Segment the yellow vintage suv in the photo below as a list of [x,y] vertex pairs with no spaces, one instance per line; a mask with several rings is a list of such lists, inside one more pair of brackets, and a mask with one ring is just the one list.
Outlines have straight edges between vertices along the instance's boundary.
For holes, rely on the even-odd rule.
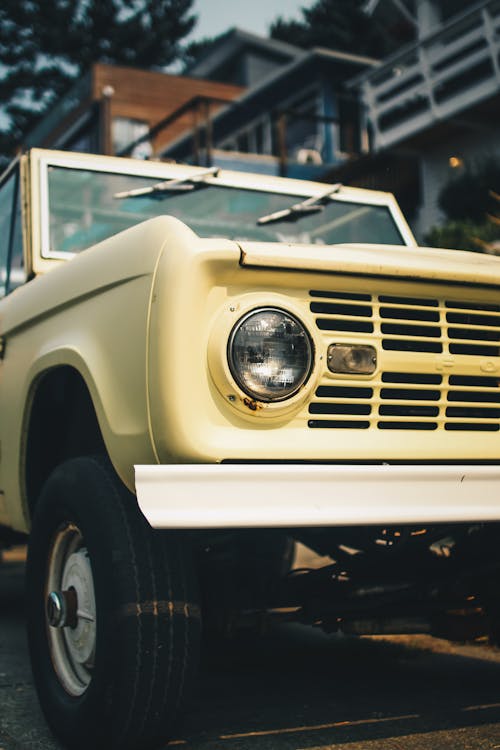
[[[163,745],[195,674],[201,623],[208,631],[263,618],[293,620],[348,634],[425,632],[464,637],[500,630],[499,562],[500,474],[500,259],[483,255],[418,247],[391,194],[204,168],[33,149],[13,164],[0,180],[0,538],[5,545],[18,533],[30,533],[27,580],[30,653],[40,702],[54,734],[69,748],[149,748]],[[323,558],[323,566],[298,567],[293,552],[306,549]]]

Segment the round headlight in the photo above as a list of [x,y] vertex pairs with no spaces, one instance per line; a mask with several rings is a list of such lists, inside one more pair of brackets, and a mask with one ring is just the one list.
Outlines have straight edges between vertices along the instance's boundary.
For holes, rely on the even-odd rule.
[[312,368],[312,344],[306,329],[293,315],[278,309],[266,308],[251,312],[238,322],[231,333],[228,348],[228,359],[232,375],[242,390],[254,399],[267,402],[283,400],[295,394],[306,381]]

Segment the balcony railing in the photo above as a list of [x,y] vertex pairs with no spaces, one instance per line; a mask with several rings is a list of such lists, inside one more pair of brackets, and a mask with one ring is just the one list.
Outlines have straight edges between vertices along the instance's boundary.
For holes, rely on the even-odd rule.
[[491,0],[479,4],[440,27],[436,32],[392,56],[380,67],[359,79],[373,136],[372,148],[376,151],[392,146],[416,134],[437,122],[453,117],[463,110],[500,93],[500,0]]

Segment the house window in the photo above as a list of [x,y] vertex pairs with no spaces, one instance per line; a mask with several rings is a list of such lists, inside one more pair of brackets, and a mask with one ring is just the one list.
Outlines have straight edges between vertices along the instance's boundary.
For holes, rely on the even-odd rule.
[[297,158],[299,154],[314,153],[317,159],[321,160],[321,154],[324,144],[323,127],[318,114],[320,110],[318,91],[313,87],[299,97],[280,103],[280,109],[274,113],[274,126],[272,130],[272,153],[276,156],[282,156],[284,150],[289,157]]
[[243,153],[267,155],[272,153],[272,130],[271,117],[267,115],[254,121],[243,130],[238,131],[234,131],[232,135],[218,143],[217,147],[223,150]]
[[[112,137],[113,153],[118,154],[139,139],[148,134],[149,130],[149,123],[144,121],[125,117],[114,117],[112,124]],[[146,159],[152,155],[153,151],[151,141],[147,139],[136,145],[130,154],[134,158]]]
[[290,112],[287,117],[286,140],[287,149],[288,153],[296,154],[302,150],[316,150],[320,154],[323,144],[322,131],[322,127],[319,122],[318,117],[319,104],[317,92],[312,92],[298,101],[292,102],[290,106]]

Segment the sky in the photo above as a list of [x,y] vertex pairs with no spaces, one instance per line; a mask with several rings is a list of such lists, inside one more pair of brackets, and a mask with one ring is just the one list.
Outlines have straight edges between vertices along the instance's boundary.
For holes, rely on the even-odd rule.
[[189,41],[215,36],[226,31],[233,26],[237,26],[247,31],[262,35],[267,36],[270,24],[280,15],[289,20],[302,18],[301,7],[309,7],[314,4],[314,0],[194,0],[193,11],[198,17],[198,22],[193,32],[189,37]]

